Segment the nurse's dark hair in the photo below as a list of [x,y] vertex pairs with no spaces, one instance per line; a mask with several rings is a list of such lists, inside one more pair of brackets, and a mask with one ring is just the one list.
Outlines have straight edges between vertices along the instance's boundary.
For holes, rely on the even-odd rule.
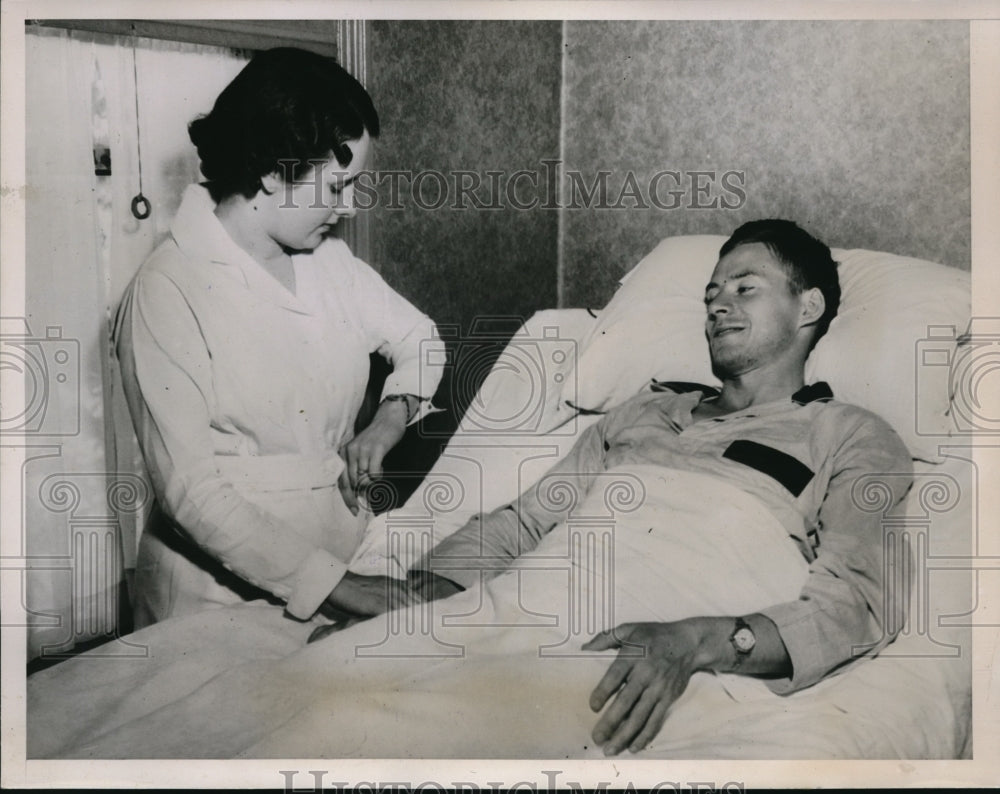
[[773,256],[783,265],[793,293],[798,294],[807,289],[818,288],[824,296],[825,312],[815,324],[815,331],[812,341],[813,346],[825,334],[839,307],[841,292],[837,268],[837,262],[833,260],[829,247],[791,221],[778,219],[765,219],[748,222],[739,227],[721,247],[719,254],[720,259],[739,246],[754,243],[761,243],[767,246]]
[[297,48],[285,47],[264,51],[256,55],[219,95],[211,111],[189,123],[189,137],[196,147],[211,195],[217,201],[237,193],[251,199],[261,188],[261,177],[274,172],[286,178],[297,178],[309,171],[315,161],[327,161],[331,154],[346,168],[353,156],[345,142],[357,139],[366,131],[373,137],[378,135],[381,123],[370,96],[359,82],[330,57]]

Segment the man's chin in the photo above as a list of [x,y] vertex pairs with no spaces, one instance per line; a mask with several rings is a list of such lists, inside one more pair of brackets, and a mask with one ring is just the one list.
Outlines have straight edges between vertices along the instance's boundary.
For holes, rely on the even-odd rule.
[[718,380],[723,381],[736,378],[743,374],[750,369],[746,361],[741,361],[724,359],[720,360],[713,358],[711,363],[712,373]]
[[719,355],[717,351],[713,349],[710,343],[710,359],[712,372],[715,377],[722,380],[724,376],[728,375],[731,369],[732,362],[724,356]]

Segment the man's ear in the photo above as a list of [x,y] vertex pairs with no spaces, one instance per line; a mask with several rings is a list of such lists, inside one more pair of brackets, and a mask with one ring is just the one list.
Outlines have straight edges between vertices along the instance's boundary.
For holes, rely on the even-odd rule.
[[800,297],[801,312],[800,319],[802,326],[812,325],[818,322],[825,312],[825,299],[821,290],[815,287],[803,291]]

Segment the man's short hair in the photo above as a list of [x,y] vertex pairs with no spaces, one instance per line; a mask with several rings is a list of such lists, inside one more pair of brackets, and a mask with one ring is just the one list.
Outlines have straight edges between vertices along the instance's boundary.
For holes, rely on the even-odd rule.
[[837,269],[837,262],[833,260],[828,246],[791,221],[779,219],[765,219],[748,222],[739,227],[721,247],[719,254],[720,259],[739,246],[754,243],[763,243],[784,267],[793,293],[798,294],[807,289],[818,288],[822,292],[825,302],[825,312],[815,324],[815,331],[810,348],[825,334],[839,307],[841,291]]

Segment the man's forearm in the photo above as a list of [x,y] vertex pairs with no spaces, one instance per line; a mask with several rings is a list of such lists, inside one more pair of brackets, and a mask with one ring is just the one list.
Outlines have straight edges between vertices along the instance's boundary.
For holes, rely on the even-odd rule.
[[755,643],[753,648],[748,654],[739,654],[732,640],[737,620],[733,617],[714,617],[698,618],[700,639],[697,651],[698,669],[772,678],[787,677],[791,676],[791,661],[776,625],[766,616],[756,613],[742,617],[754,635]]
[[536,547],[544,536],[562,521],[566,520],[575,500],[567,500],[565,505],[551,504],[552,499],[539,499],[539,489],[543,484],[552,491],[553,483],[559,483],[558,491],[576,494],[582,498],[588,491],[592,476],[604,469],[603,419],[583,431],[566,457],[554,466],[536,483],[525,491],[515,502],[473,519],[456,532],[444,539],[411,569],[415,572],[431,572],[448,579],[464,588],[469,588],[509,567],[513,560]]
[[421,570],[411,570],[408,574],[407,580],[410,587],[415,592],[425,601],[431,601],[445,598],[467,589],[457,582],[444,576]]
[[460,529],[440,542],[423,558],[416,563],[411,570],[411,574],[432,573],[450,580],[466,589],[480,583],[485,572],[488,577],[495,575],[511,564],[520,554],[535,547],[538,533],[529,532],[514,506],[509,506],[473,519]]

